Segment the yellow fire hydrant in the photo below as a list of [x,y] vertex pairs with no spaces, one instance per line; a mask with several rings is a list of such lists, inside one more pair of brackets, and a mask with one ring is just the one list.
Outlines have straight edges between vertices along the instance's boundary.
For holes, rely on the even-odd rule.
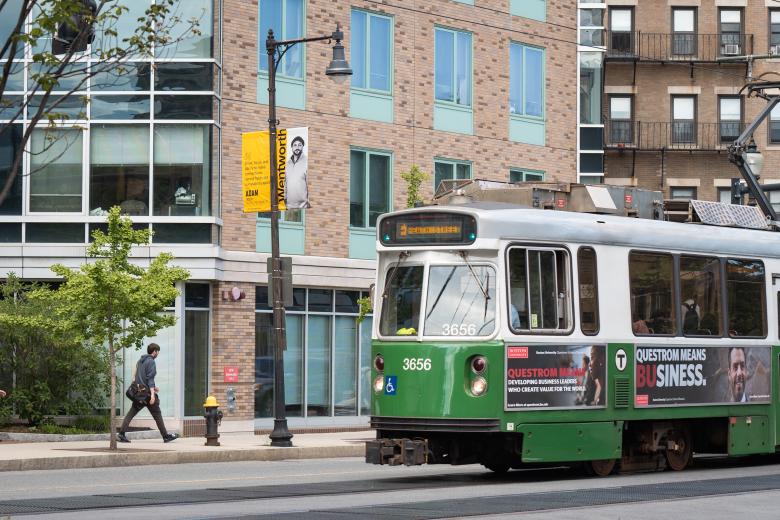
[[208,396],[204,404],[204,417],[206,420],[206,441],[205,446],[221,446],[217,439],[219,438],[218,427],[223,417],[223,413],[218,410],[219,405],[214,396]]

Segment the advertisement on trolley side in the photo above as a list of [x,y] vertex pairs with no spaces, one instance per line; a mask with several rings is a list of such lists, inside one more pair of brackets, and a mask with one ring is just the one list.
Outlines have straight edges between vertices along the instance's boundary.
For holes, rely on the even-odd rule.
[[635,352],[635,407],[740,403],[766,403],[771,401],[771,347],[725,347],[637,346]]
[[603,408],[606,404],[607,391],[606,384],[606,345],[538,345],[534,346],[507,346],[506,351],[506,365],[505,409],[510,410],[536,408]]

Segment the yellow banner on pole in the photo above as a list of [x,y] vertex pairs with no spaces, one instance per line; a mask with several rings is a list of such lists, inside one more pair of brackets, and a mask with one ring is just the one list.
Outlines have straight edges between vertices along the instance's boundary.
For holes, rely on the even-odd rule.
[[270,172],[269,149],[269,131],[261,132],[250,132],[242,134],[242,178],[243,212],[270,212]]
[[[271,194],[269,148],[269,132],[264,130],[259,132],[248,132],[242,134],[242,184],[244,212],[271,212],[270,198]],[[277,133],[277,185],[276,190],[277,196],[278,208],[281,212],[286,209],[285,200],[285,172],[287,147],[285,130],[281,129]]]

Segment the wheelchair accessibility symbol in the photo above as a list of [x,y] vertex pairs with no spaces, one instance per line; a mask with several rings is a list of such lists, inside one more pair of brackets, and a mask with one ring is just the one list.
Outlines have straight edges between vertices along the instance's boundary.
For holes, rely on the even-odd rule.
[[397,376],[386,376],[385,382],[384,395],[396,395],[397,389]]

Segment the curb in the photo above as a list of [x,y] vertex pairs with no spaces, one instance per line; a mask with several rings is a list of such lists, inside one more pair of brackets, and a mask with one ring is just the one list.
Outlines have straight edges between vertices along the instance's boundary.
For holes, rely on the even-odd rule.
[[362,457],[366,453],[363,443],[352,446],[300,447],[283,448],[269,447],[246,450],[227,449],[214,451],[194,451],[188,452],[166,451],[156,451],[152,453],[110,453],[95,455],[68,457],[69,456],[10,460],[0,460],[0,472],[9,471],[51,470],[58,469],[81,469],[166,464],[252,461],[269,461],[347,457]]
[[[108,441],[110,433],[86,434],[71,435],[57,434],[44,434],[26,433],[0,432],[0,441],[8,441],[29,443],[48,442],[71,442],[94,441]],[[129,439],[154,439],[160,437],[159,431],[154,430],[130,432],[126,433]]]

